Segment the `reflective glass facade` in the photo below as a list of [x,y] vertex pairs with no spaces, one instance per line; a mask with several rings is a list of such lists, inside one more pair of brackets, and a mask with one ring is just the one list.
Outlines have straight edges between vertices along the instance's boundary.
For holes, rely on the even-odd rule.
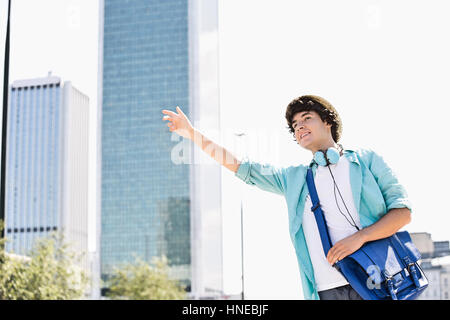
[[174,144],[169,131],[162,119],[161,109],[174,109],[177,105],[182,106],[184,113],[189,114],[188,15],[188,0],[104,0],[103,49],[101,163],[101,238],[100,242],[102,279],[106,280],[113,267],[121,263],[134,261],[134,255],[150,261],[152,257],[164,255],[168,257],[173,277],[181,280],[190,287],[191,278],[190,209],[189,165],[175,165],[171,160],[171,150]]
[[62,192],[62,175],[61,166],[63,157],[62,146],[62,117],[61,90],[59,81],[27,85],[12,86],[9,97],[8,124],[6,198],[6,236],[7,240],[6,251],[24,255],[29,254],[36,239],[47,236],[52,232],[60,229],[60,217],[62,206],[61,200]]

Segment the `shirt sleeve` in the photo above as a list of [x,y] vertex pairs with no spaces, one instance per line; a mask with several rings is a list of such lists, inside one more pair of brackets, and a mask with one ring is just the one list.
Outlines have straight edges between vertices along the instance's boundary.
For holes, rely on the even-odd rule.
[[372,151],[372,157],[371,162],[369,167],[377,182],[379,186],[385,201],[386,205],[388,211],[394,208],[402,208],[407,207],[412,213],[411,205],[405,188],[400,184],[396,175],[390,167],[386,163],[382,156],[378,155],[376,152]]
[[246,183],[250,185],[254,185],[261,189],[265,191],[276,193],[284,196],[286,189],[286,168],[279,168],[269,164],[263,164],[252,161],[246,158],[241,161],[239,168],[234,175]]

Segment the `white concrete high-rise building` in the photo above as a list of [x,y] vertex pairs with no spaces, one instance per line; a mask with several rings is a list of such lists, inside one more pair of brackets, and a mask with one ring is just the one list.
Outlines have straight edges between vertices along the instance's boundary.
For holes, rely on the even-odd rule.
[[10,87],[7,131],[6,196],[5,233],[7,241],[6,251],[27,256],[36,239],[49,235],[52,231],[63,231],[64,237],[74,251],[83,255],[78,265],[84,270],[89,271],[88,254],[88,158],[89,98],[72,86],[71,82],[62,83],[61,79],[49,73],[48,77],[14,81]]
[[424,271],[429,282],[429,286],[425,291],[419,298],[421,300],[450,300],[450,256],[444,256],[428,259],[423,259],[421,266]]

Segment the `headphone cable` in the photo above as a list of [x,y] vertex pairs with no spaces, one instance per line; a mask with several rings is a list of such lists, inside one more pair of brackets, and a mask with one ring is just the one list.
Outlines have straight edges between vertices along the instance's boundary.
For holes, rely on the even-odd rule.
[[[331,170],[330,166],[328,164],[328,168],[332,177],[334,184],[334,195],[336,203],[337,206],[340,212],[349,223],[351,225],[357,229],[359,232],[360,228],[357,225],[349,211],[341,194]],[[353,222],[353,224],[351,223],[347,217],[341,210],[338,203],[336,195],[336,189],[337,189],[344,205],[346,209],[348,214]]]

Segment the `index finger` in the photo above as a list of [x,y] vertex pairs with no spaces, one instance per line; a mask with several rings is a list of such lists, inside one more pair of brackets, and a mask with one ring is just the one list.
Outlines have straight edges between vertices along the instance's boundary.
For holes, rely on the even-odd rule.
[[326,258],[329,262],[331,262],[331,258],[332,258],[335,252],[336,248],[333,246],[328,252]]
[[173,116],[177,116],[177,115],[176,113],[169,110],[164,110],[166,109],[162,110],[162,113],[167,114]]

